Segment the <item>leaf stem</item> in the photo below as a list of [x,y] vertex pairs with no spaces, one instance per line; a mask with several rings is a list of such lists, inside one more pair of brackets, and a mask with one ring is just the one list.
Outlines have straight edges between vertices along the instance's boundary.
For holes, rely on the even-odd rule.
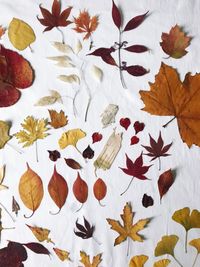
[[35,142],[35,149],[36,157],[36,161],[39,162],[38,155],[38,148],[37,139]]
[[178,263],[179,266],[183,267],[183,266],[175,256],[173,255],[174,260]]
[[176,118],[175,115],[172,119],[162,126],[164,128],[166,128],[168,125],[169,124]]
[[133,181],[134,177],[132,177],[130,183],[129,181],[128,187],[124,190],[126,191],[124,191],[120,194],[121,196],[125,193],[126,193]]
[[158,157],[159,165],[159,172],[161,169],[161,161],[160,157]]
[[185,240],[185,253],[187,253],[187,247],[188,235],[188,231],[186,231]]
[[128,236],[127,244],[128,242],[127,247],[127,258],[129,256],[130,248],[130,238]]
[[100,206],[103,207],[107,206],[106,205],[101,203],[100,199],[99,201],[98,201]]
[[85,121],[86,123],[87,119],[89,109],[92,99],[92,98],[90,94],[88,101],[85,113]]
[[61,33],[62,39],[62,43],[65,44],[64,34],[62,30],[57,27],[55,28]]
[[124,89],[127,89],[124,79],[121,67],[122,67],[121,62],[121,37],[122,33],[123,32],[119,31],[119,47],[118,52],[119,70],[120,78],[122,85]]
[[61,209],[61,207],[57,212],[53,213],[55,212],[50,211],[48,212],[52,215],[56,215],[60,213]]
[[83,202],[78,210],[75,211],[78,212],[82,209],[82,208],[84,204]]
[[17,153],[22,154],[23,154],[23,150],[22,152],[21,150],[17,148],[13,145],[7,142],[7,143],[5,144],[9,146],[17,152]]
[[196,263],[198,256],[198,251],[197,254],[195,257],[192,267],[194,267]]
[[5,206],[0,202],[0,205],[10,217],[11,218],[14,223],[15,221],[15,220]]
[[35,211],[33,210],[31,214],[28,216],[24,215],[24,218],[28,219],[32,217],[34,215]]

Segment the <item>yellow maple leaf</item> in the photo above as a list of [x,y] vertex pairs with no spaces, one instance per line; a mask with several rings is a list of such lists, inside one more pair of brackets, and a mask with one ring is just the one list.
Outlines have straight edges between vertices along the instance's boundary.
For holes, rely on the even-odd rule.
[[53,128],[58,129],[56,128],[60,128],[66,125],[67,125],[68,121],[66,115],[65,117],[65,113],[61,110],[62,111],[58,112],[54,110],[48,110],[50,115],[51,120],[50,124]]
[[70,253],[67,251],[56,248],[53,248],[54,251],[58,257],[61,261],[65,261],[66,260],[71,261],[70,256],[69,258]]
[[111,219],[107,219],[107,222],[111,225],[111,229],[119,233],[119,235],[115,240],[114,246],[115,244],[115,246],[120,244],[120,243],[124,241],[129,237],[134,241],[143,242],[143,237],[137,233],[145,228],[143,227],[146,227],[150,220],[151,219],[142,219],[137,222],[138,223],[133,224],[133,219],[134,213],[132,212],[132,208],[130,204],[128,203],[127,202],[123,210],[123,214],[121,214],[122,222],[123,220],[123,225],[118,221]]
[[80,129],[73,129],[71,130],[70,130],[62,134],[62,135],[58,142],[59,142],[59,145],[61,149],[63,149],[70,145],[74,146],[75,148],[78,141],[86,136],[86,133]]
[[133,257],[132,257],[129,264],[129,267],[144,267],[144,265],[147,261],[149,257],[145,255],[138,255]]
[[51,243],[54,244],[54,243],[51,239],[50,237],[49,239],[50,230],[45,228],[40,227],[32,226],[26,224],[28,227],[32,232],[37,239],[37,240],[41,242],[46,241],[47,243]]
[[47,125],[47,120],[43,119],[40,120],[36,119],[35,120],[33,116],[28,116],[21,125],[24,130],[20,130],[17,134],[16,132],[15,136],[18,140],[19,139],[18,143],[24,143],[23,147],[27,147],[32,145],[33,143],[39,139],[44,139],[48,134],[45,132],[48,130]]
[[0,149],[2,149],[5,145],[11,138],[11,136],[9,136],[9,134],[10,126],[8,122],[4,121],[1,121],[0,119]]
[[81,259],[80,262],[84,264],[84,267],[98,267],[102,260],[102,254],[99,254],[93,257],[92,264],[90,261],[90,256],[85,253],[86,252],[80,251],[80,255]]

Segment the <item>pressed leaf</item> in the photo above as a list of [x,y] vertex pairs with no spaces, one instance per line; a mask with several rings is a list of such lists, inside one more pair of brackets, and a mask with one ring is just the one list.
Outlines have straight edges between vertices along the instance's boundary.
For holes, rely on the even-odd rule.
[[167,267],[170,263],[171,261],[168,259],[162,259],[164,260],[160,260],[154,263],[153,267]]
[[85,253],[84,251],[80,251],[80,258],[81,256],[80,262],[84,264],[84,267],[99,267],[100,262],[101,264],[102,258],[102,254],[97,254],[99,255],[94,256],[92,261],[91,263],[90,256]]
[[42,242],[45,241],[48,243],[53,243],[54,245],[54,242],[49,238],[50,230],[45,228],[40,227],[32,226],[26,224],[27,226],[32,232],[38,241]]
[[94,150],[92,150],[92,149],[88,144],[88,147],[84,150],[82,154],[85,159],[92,159],[94,156]]
[[73,48],[72,50],[71,46],[68,45],[61,42],[52,42],[53,46],[60,52],[68,54],[69,53],[73,52]]
[[30,46],[30,44],[34,42],[36,38],[35,34],[33,30],[30,26],[30,25],[25,22],[24,21],[17,18],[13,18],[9,25],[8,29],[8,33],[9,39],[15,48],[19,50],[23,50],[29,46]]
[[46,248],[41,244],[33,242],[29,243],[23,243],[23,247],[24,246],[28,248],[34,252],[38,254],[43,254],[50,255],[50,253],[48,249]]
[[146,46],[140,45],[131,45],[133,46],[125,47],[124,50],[131,52],[137,53],[141,53],[145,52],[149,50]]
[[49,182],[48,187],[48,191],[52,199],[58,207],[59,209],[59,213],[66,201],[68,194],[68,186],[66,181],[63,176],[62,176],[57,172],[56,167],[55,165],[54,167],[54,171],[52,176]]
[[96,182],[94,184],[93,188],[93,192],[95,197],[99,202],[103,199],[105,198],[107,191],[107,187],[104,181],[100,178],[98,178]]
[[78,173],[77,177],[73,185],[73,191],[74,195],[79,202],[83,204],[84,203],[87,201],[88,195],[88,186],[86,182],[82,179],[79,173]]
[[166,171],[159,176],[158,183],[158,187],[160,195],[160,200],[162,199],[163,195],[165,195],[174,182],[174,177],[172,172],[170,168],[169,170]]
[[77,40],[74,50],[75,54],[77,54],[81,51],[83,47],[82,48],[82,44],[80,40]]
[[120,29],[122,21],[122,19],[119,8],[118,8],[114,2],[113,0],[112,2],[112,16],[114,24],[116,25],[118,29]]
[[109,104],[106,108],[101,115],[102,118],[101,121],[103,125],[103,127],[106,127],[115,122],[115,118],[117,113],[119,109],[119,107],[118,106],[113,104]]
[[[182,139],[190,148],[192,144],[200,145],[200,117],[199,113],[200,107],[200,87],[195,86],[200,83],[200,74],[196,74],[193,76],[189,73],[187,73],[183,82],[180,81],[179,76],[176,70],[169,66],[162,63],[159,72],[155,78],[155,83],[150,84],[150,91],[140,91],[141,98],[145,105],[143,110],[148,112],[153,115],[166,116],[174,116],[170,121],[170,123],[173,119],[177,118],[178,127],[180,135]],[[169,123],[169,122],[163,126],[166,127]]]
[[125,128],[126,131],[129,127],[131,123],[131,122],[129,118],[121,118],[120,121],[120,125],[124,128]]
[[62,135],[58,142],[61,149],[63,149],[70,145],[74,146],[75,148],[76,146],[78,141],[86,136],[86,133],[84,132],[80,129],[74,129],[70,130],[62,134]]
[[73,169],[77,170],[78,169],[82,169],[82,167],[78,162],[73,159],[69,158],[65,158],[65,161],[68,166]]
[[149,11],[143,14],[132,18],[127,24],[124,29],[124,31],[127,31],[132,30],[138,27],[144,20]]
[[156,257],[168,254],[172,256],[174,256],[174,249],[179,239],[178,236],[174,235],[167,235],[162,237],[161,241],[158,242],[154,253]]
[[80,79],[77,75],[73,74],[71,75],[59,75],[58,77],[61,81],[66,82],[71,84],[72,83],[76,83],[80,84]]
[[94,132],[92,135],[92,139],[93,143],[100,142],[101,141],[103,137],[102,134],[98,133],[99,132]]
[[139,138],[136,136],[132,136],[131,139],[130,145],[134,145],[138,143],[139,143]]
[[33,212],[31,216],[33,215],[40,205],[43,198],[44,192],[43,187],[43,183],[39,175],[32,170],[27,163],[27,169],[23,175],[21,177],[19,183],[19,191],[20,197],[25,206]]
[[18,203],[14,197],[13,195],[12,200],[12,212],[15,212],[16,216],[18,215],[18,211],[20,210],[20,207]]
[[11,85],[7,83],[3,82],[0,81],[0,107],[8,107],[15,104],[19,99],[21,95],[20,91],[16,89],[16,88]]
[[154,202],[153,198],[152,197],[147,195],[148,194],[144,194],[142,200],[142,205],[146,208],[150,206],[153,206]]
[[180,26],[176,25],[175,26],[171,28],[169,33],[162,33],[161,39],[162,37],[162,41],[160,44],[164,52],[173,58],[178,59],[186,55],[187,53],[187,51],[185,50],[189,45],[192,38],[187,36],[182,30]]
[[47,57],[47,59],[52,60],[56,62],[56,66],[68,68],[72,68],[76,66],[71,62],[71,58],[65,55],[66,56],[59,56]]
[[144,131],[143,130],[145,126],[146,125],[142,122],[136,121],[133,126],[134,126],[135,132],[135,134],[139,133],[140,131]]
[[198,254],[200,254],[200,238],[196,238],[198,239],[194,239],[189,242],[189,245],[194,246],[192,247],[196,248]]
[[52,151],[48,150],[49,154],[49,159],[55,162],[56,160],[57,162],[57,158],[58,160],[61,156],[59,151],[55,150]]
[[90,224],[84,217],[84,225],[79,224],[77,219],[76,224],[76,226],[77,230],[74,230],[75,235],[76,235],[83,239],[88,239],[92,237],[95,229],[94,225],[90,225]]
[[56,91],[54,90],[50,90],[51,95],[49,96],[45,96],[39,99],[35,105],[36,106],[44,106],[51,105],[57,102],[62,103],[62,99],[60,94]]
[[115,66],[117,66],[117,64],[115,60],[111,55],[111,53],[115,51],[116,50],[112,47],[110,48],[99,48],[92,52],[93,53],[87,54],[90,55],[97,56],[102,58],[102,60],[108,64]]
[[54,110],[48,110],[50,115],[51,120],[50,123],[51,126],[56,129],[60,128],[68,124],[68,120],[66,115],[65,115],[64,111],[60,110],[62,111],[58,112]]
[[103,72],[100,68],[95,65],[94,64],[91,68],[91,73],[94,78],[99,82],[101,82],[103,78]]
[[54,251],[58,257],[61,261],[71,261],[70,256],[69,258],[70,253],[67,251],[56,248],[53,248]]
[[9,134],[10,129],[11,125],[8,122],[0,120],[0,149],[2,149],[5,145],[11,138],[11,136]]
[[128,73],[134,76],[142,76],[148,73],[149,71],[147,70],[143,67],[139,65],[131,65],[133,66],[129,66],[123,67],[123,70],[127,71]]
[[138,255],[133,257],[132,257],[129,263],[129,267],[144,267],[144,266],[147,261],[149,257],[145,255]]

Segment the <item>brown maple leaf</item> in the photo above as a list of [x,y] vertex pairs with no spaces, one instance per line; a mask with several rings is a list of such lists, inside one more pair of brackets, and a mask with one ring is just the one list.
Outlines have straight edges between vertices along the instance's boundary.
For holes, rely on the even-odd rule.
[[187,73],[183,82],[181,82],[177,71],[173,68],[163,63],[162,62],[159,72],[155,78],[155,83],[150,83],[150,91],[140,91],[141,98],[145,105],[145,106],[142,110],[146,111],[152,115],[167,116],[174,116],[171,120],[162,127],[165,127],[177,117],[178,128],[182,139],[190,148],[192,144],[200,145],[200,79],[200,74],[196,74],[192,76],[190,73]]
[[99,23],[98,18],[98,16],[96,16],[90,17],[88,11],[84,10],[83,12],[82,10],[77,18],[74,18],[74,22],[76,27],[74,29],[76,32],[81,33],[86,33],[86,34],[83,39],[85,40],[92,36],[91,35],[96,29]]
[[169,56],[177,59],[182,57],[187,54],[187,51],[185,49],[189,46],[191,39],[191,37],[186,36],[186,34],[181,30],[180,26],[176,25],[173,27],[172,27],[169,33],[162,33],[161,39],[162,37],[162,41],[160,44],[164,52],[169,55]]

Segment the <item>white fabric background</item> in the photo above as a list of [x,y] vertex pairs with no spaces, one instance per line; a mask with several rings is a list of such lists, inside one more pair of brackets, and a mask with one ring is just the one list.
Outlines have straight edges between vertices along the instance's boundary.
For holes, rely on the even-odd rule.
[[[14,225],[10,219],[4,212],[3,223],[6,227],[15,226],[15,230],[3,231],[0,247],[7,246],[7,239],[22,242],[37,241],[25,224],[40,226],[51,230],[50,236],[58,248],[65,249],[71,252],[72,263],[68,262],[61,262],[53,252],[51,257],[35,254],[29,251],[25,266],[33,267],[38,266],[42,267],[79,266],[79,251],[83,250],[92,256],[102,252],[104,257],[100,267],[127,267],[131,257],[140,254],[148,255],[150,259],[145,266],[151,267],[156,259],[154,255],[154,248],[163,235],[170,234],[176,234],[181,238],[176,247],[176,255],[185,267],[191,267],[196,251],[189,246],[187,256],[184,252],[184,229],[170,218],[175,210],[188,206],[192,209],[199,209],[200,197],[199,193],[200,153],[199,148],[194,146],[190,149],[182,143],[175,120],[165,129],[161,128],[171,117],[152,116],[140,110],[144,106],[139,96],[139,90],[149,90],[148,82],[154,82],[154,77],[158,73],[161,61],[178,69],[182,80],[187,72],[194,74],[200,71],[199,45],[200,41],[200,1],[196,0],[162,0],[116,1],[121,8],[125,23],[134,16],[141,14],[149,10],[150,14],[141,26],[134,30],[123,34],[123,38],[131,44],[143,44],[150,48],[152,52],[141,54],[136,54],[124,52],[122,56],[130,64],[139,64],[150,70],[149,74],[139,78],[124,74],[128,89],[124,90],[121,85],[117,69],[103,62],[99,57],[84,57],[88,50],[89,42],[84,42],[84,48],[80,55],[86,62],[85,75],[92,90],[98,89],[90,109],[87,123],[84,122],[83,114],[86,107],[87,95],[84,86],[77,102],[79,117],[74,119],[71,101],[64,98],[64,105],[56,104],[49,108],[58,110],[63,109],[69,117],[69,123],[65,129],[80,128],[87,133],[87,137],[81,140],[78,145],[79,149],[83,151],[90,142],[92,133],[98,131],[103,133],[103,140],[93,146],[96,158],[112,132],[114,125],[102,130],[100,115],[109,103],[119,104],[119,111],[116,117],[117,125],[121,117],[130,117],[133,123],[136,119],[145,123],[145,130],[138,134],[141,143],[130,147],[130,137],[135,134],[132,126],[124,133],[122,147],[110,171],[98,171],[98,175],[103,178],[108,187],[107,197],[102,201],[107,205],[102,209],[92,194],[92,187],[96,179],[93,170],[93,159],[86,166],[84,161],[76,151],[71,147],[61,151],[63,157],[70,157],[75,159],[85,166],[80,175],[87,181],[89,188],[89,199],[79,213],[74,212],[80,206],[72,194],[71,189],[77,173],[66,166],[63,159],[56,162],[57,169],[66,179],[70,189],[66,203],[59,215],[53,216],[49,214],[49,210],[57,210],[47,191],[47,186],[53,171],[54,163],[49,160],[47,150],[59,149],[57,141],[62,133],[62,129],[52,130],[47,138],[38,142],[39,154],[39,163],[35,162],[35,146],[25,149],[22,156],[6,145],[0,152],[0,163],[7,165],[5,183],[9,186],[9,190],[0,191],[0,200],[10,210],[13,194],[22,208]],[[71,73],[71,70],[57,67],[45,57],[60,55],[51,44],[52,41],[61,41],[60,34],[56,29],[46,33],[41,33],[44,29],[35,16],[40,15],[39,4],[42,3],[43,7],[50,9],[53,1],[25,0],[16,0],[10,1],[0,0],[0,7],[1,13],[0,24],[7,26],[13,17],[21,18],[32,26],[36,35],[36,42],[32,44],[33,54],[28,48],[20,53],[30,61],[35,71],[35,80],[31,88],[22,91],[21,100],[13,106],[0,109],[0,119],[12,121],[11,135],[20,129],[20,124],[28,114],[39,118],[48,117],[48,107],[35,107],[34,103],[41,97],[49,94],[50,89],[58,90],[63,95],[73,95],[73,88],[57,79],[57,75]],[[136,159],[141,152],[141,144],[149,145],[149,133],[157,139],[160,129],[166,145],[172,141],[171,156],[162,159],[162,170],[158,172],[158,162],[154,160],[154,165],[149,169],[148,176],[152,181],[142,181],[135,179],[128,192],[120,198],[120,193],[124,190],[130,178],[117,167],[125,167],[125,152],[129,155],[131,159]],[[62,7],[73,6],[72,15],[77,16],[80,10],[87,9],[92,16],[99,14],[100,24],[93,36],[95,48],[112,46],[114,42],[118,40],[118,30],[112,21],[111,12],[112,2],[107,0],[96,1],[88,0],[62,0]],[[124,206],[127,201],[131,201],[136,221],[141,218],[153,217],[149,226],[142,232],[147,239],[142,243],[131,242],[131,254],[126,258],[127,242],[113,248],[117,233],[111,230],[105,218],[119,219]],[[18,191],[19,179],[26,169],[26,161],[30,164],[31,168],[39,174],[43,181],[45,190],[45,194],[41,205],[32,218],[24,219],[23,214],[30,214],[21,201]],[[188,54],[181,59],[163,59],[167,56],[162,50],[159,44],[162,32],[167,32],[176,24],[181,25],[192,38],[191,45],[187,48]],[[73,231],[76,219],[82,220],[83,215],[96,226],[95,237],[103,244],[99,246],[91,239],[83,240],[74,235]],[[177,173],[175,182],[160,204],[157,186],[157,180],[160,174],[170,168],[175,169]],[[82,36],[71,30],[71,26],[63,29],[66,42],[73,47]],[[90,76],[90,68],[94,63],[104,71],[104,79],[100,85]],[[155,205],[146,209],[142,206],[141,200],[144,193],[152,195],[154,199]],[[189,233],[189,241],[200,236],[200,230],[193,229]],[[7,48],[15,50],[9,41],[6,35],[1,42]],[[14,137],[9,143],[18,146],[17,141]],[[144,162],[148,165],[150,159],[144,156]],[[52,244],[43,244],[52,251]],[[123,127],[117,126],[118,131],[123,131]],[[176,266],[172,258],[171,267]],[[200,257],[196,265],[200,265]]]

